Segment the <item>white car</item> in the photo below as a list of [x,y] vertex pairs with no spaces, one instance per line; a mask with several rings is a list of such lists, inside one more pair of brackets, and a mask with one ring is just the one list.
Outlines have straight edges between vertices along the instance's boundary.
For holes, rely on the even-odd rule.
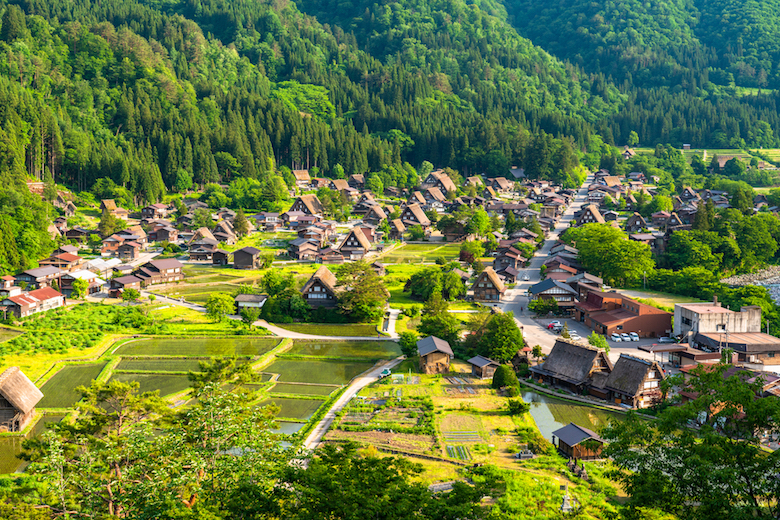
[[529,275],[528,274],[524,274],[522,279],[524,280],[522,281],[529,281],[530,279]]
[[636,332],[630,332],[629,335],[632,341],[639,341],[640,338]]
[[621,338],[620,334],[616,333],[612,333],[610,337],[611,340],[617,342],[622,342],[622,338]]
[[620,334],[622,341],[626,342],[630,342],[631,341],[631,337],[626,333],[622,333]]
[[580,341],[582,340],[581,336],[577,333],[575,332],[571,332],[570,335],[570,339],[574,341]]

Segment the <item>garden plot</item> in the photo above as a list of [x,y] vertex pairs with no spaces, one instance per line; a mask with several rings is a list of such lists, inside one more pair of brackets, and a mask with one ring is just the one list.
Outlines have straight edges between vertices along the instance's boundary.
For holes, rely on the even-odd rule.
[[304,360],[280,359],[262,370],[267,373],[280,373],[278,380],[282,382],[295,382],[338,385],[346,384],[356,376],[368,370],[374,365],[370,362],[322,361],[310,359]]
[[306,421],[314,415],[318,409],[326,401],[319,399],[299,399],[278,397],[274,397],[259,403],[259,406],[265,406],[271,404],[277,405],[280,409],[277,417],[289,419],[296,419]]
[[125,343],[115,350],[115,354],[130,356],[205,356],[257,356],[265,353],[276,347],[280,341],[279,338],[257,337],[244,337],[222,338],[157,338],[139,339]]
[[401,352],[398,343],[389,341],[303,341],[296,340],[288,353],[292,355],[320,356],[327,357],[358,358],[363,358],[375,360],[382,359],[391,359],[399,356]]
[[466,461],[473,460],[469,449],[466,447],[458,445],[453,446],[451,445],[446,446],[447,452],[450,457]]
[[483,440],[478,431],[459,431],[457,432],[442,432],[442,436],[445,441],[450,443],[471,442],[482,442]]
[[118,381],[126,383],[137,381],[139,384],[139,393],[158,391],[160,396],[165,396],[181,392],[190,388],[190,381],[186,375],[155,374],[151,373],[114,373],[109,381]]
[[419,435],[394,432],[376,431],[347,431],[335,429],[331,429],[325,437],[325,441],[342,441],[347,440],[379,447],[385,447],[409,452],[426,453],[434,455],[439,451],[435,447],[436,439],[431,435]]
[[435,431],[432,424],[433,414],[433,404],[429,397],[411,397],[404,399],[391,399],[372,402],[365,402],[361,400],[352,400],[347,408],[338,428],[347,431],[391,430],[397,432],[412,434],[431,434]]
[[74,389],[79,386],[90,386],[91,382],[100,374],[106,363],[98,363],[96,364],[74,365],[64,366],[41,387],[44,397],[38,404],[38,408],[69,408],[76,404],[81,398],[81,394]]
[[328,396],[340,387],[337,386],[325,385],[298,384],[296,383],[278,383],[271,389],[271,393],[301,395],[305,395]]

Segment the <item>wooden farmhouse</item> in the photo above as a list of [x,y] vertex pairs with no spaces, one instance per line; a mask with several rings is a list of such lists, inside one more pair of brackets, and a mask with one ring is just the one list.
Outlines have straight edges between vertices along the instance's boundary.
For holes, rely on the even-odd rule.
[[444,193],[452,191],[453,192],[457,191],[457,188],[449,176],[442,170],[437,170],[430,173],[421,184],[421,188],[435,187],[439,188]]
[[586,428],[580,426],[570,422],[568,425],[553,432],[553,437],[552,442],[556,446],[563,456],[578,460],[588,460],[601,458],[601,454],[604,442],[596,433]]
[[222,249],[218,249],[213,252],[212,257],[212,264],[215,265],[225,266],[229,265],[230,260],[232,253],[228,251]]
[[427,229],[431,226],[431,222],[422,209],[419,204],[415,203],[407,206],[403,211],[401,215],[401,222],[408,228],[419,224],[423,229]]
[[123,208],[119,207],[113,199],[105,199],[101,201],[100,209],[104,213],[106,213],[122,220],[127,220],[129,215],[129,211]]
[[333,307],[337,305],[338,297],[336,286],[337,282],[336,276],[325,266],[321,266],[306,283],[301,291],[302,298],[313,308],[320,307]]
[[582,209],[580,214],[577,219],[576,226],[581,226],[590,223],[605,223],[605,220],[601,214],[598,208],[595,204],[591,204],[586,206]]
[[419,367],[421,372],[428,374],[445,373],[449,371],[450,362],[454,355],[448,342],[432,335],[417,341],[417,346],[419,357]]
[[250,246],[248,246],[241,249],[234,251],[233,255],[234,259],[234,268],[239,269],[259,269],[261,266],[261,261],[260,250]]
[[661,382],[664,378],[664,372],[657,362],[642,359],[622,353],[608,377],[604,386],[610,393],[610,398],[617,404],[625,404],[635,408],[647,408],[661,401],[662,397],[660,386]]
[[403,240],[403,236],[406,231],[406,227],[401,219],[395,219],[390,222],[390,231],[389,238],[392,240]]
[[306,215],[321,215],[323,212],[323,206],[317,196],[313,194],[308,194],[306,195],[301,195],[296,199],[288,212],[300,212]]
[[500,365],[500,364],[488,358],[481,356],[476,356],[468,360],[468,362],[471,366],[471,370],[472,376],[482,379],[492,378],[496,370]]
[[[613,367],[607,355],[602,351],[590,346],[574,344],[558,339],[544,363],[529,368],[540,383],[545,383],[566,388],[577,394],[582,394],[587,387],[592,392],[592,388],[603,388],[605,381]],[[604,393],[600,391],[598,397],[607,398]]]
[[343,255],[345,259],[352,260],[360,260],[371,250],[371,244],[360,227],[354,227],[347,235],[341,244],[338,248],[339,252]]
[[495,271],[491,267],[487,267],[476,279],[472,287],[475,301],[487,301],[498,302],[506,289],[503,283],[499,278]]
[[260,310],[268,299],[268,295],[244,294],[239,294],[234,299],[236,307],[236,313],[240,314],[243,309],[255,309]]
[[0,432],[21,432],[35,415],[35,407],[43,397],[42,393],[18,367],[10,367],[0,374]]

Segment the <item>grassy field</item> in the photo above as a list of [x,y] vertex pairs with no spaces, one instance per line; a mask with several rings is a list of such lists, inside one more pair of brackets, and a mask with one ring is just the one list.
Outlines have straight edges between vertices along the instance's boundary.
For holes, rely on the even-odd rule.
[[81,399],[81,395],[74,389],[80,385],[89,386],[93,380],[98,376],[104,367],[106,363],[94,363],[96,364],[74,365],[67,365],[62,368],[41,387],[44,397],[38,404],[38,408],[68,408],[73,406]]
[[116,354],[132,356],[230,356],[234,355],[247,356],[257,356],[269,351],[279,344],[279,338],[233,337],[231,338],[193,338],[189,339],[163,338],[142,339],[128,342],[121,345],[115,352]]
[[160,304],[156,304],[150,314],[161,326],[161,332],[171,336],[214,335],[220,334],[225,335],[230,335],[235,333],[236,324],[232,319],[219,322],[211,322],[204,313],[178,306]]
[[294,324],[275,324],[277,326],[293,332],[316,335],[327,336],[362,337],[377,336],[377,324],[329,324],[307,323],[296,323]]
[[291,419],[308,420],[325,401],[317,399],[296,399],[275,397],[261,402],[258,406],[265,406],[269,404],[274,404],[280,407],[280,411],[276,417]]
[[171,358],[169,359],[122,359],[116,367],[116,370],[124,371],[139,372],[149,371],[152,372],[178,372],[199,371],[199,365],[202,360],[185,358]]
[[639,298],[647,300],[651,300],[664,307],[669,307],[673,308],[675,304],[701,302],[703,301],[694,298],[649,290],[621,290],[622,293],[632,298]]
[[413,264],[429,262],[434,262],[437,257],[441,256],[448,260],[454,260],[459,256],[460,248],[460,243],[453,243],[433,242],[429,244],[408,244],[395,249],[387,254],[382,256],[381,261],[388,264],[397,263],[404,263]]
[[287,353],[297,355],[332,357],[363,358],[374,360],[395,358],[401,354],[398,343],[390,341],[323,341],[295,340],[294,345]]
[[271,389],[271,393],[286,394],[320,396],[327,396],[337,389],[337,387],[331,386],[288,383],[276,383],[274,387]]
[[345,384],[358,375],[371,368],[374,363],[367,362],[363,363],[355,362],[305,360],[307,361],[279,359],[262,371],[269,373],[280,373],[279,381],[286,382],[298,382],[320,384]]
[[140,385],[139,392],[149,392],[159,390],[160,396],[165,396],[171,394],[180,392],[189,388],[190,383],[186,375],[181,375],[154,374],[146,373],[116,373],[111,377],[110,381],[115,381],[126,382],[137,381]]

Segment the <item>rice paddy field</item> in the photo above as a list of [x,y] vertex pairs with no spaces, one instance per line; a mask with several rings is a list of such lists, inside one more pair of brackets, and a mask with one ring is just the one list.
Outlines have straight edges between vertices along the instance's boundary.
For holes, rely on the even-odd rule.
[[279,359],[264,369],[264,372],[280,374],[279,382],[296,382],[339,385],[345,384],[358,375],[371,368],[375,364],[371,362],[357,362],[345,361],[305,360]]
[[10,329],[4,328],[0,328],[0,342],[5,342],[18,336],[23,333],[21,332]]
[[373,360],[384,359],[391,359],[401,355],[400,347],[397,342],[387,341],[340,341],[296,340],[293,347],[288,352],[293,355],[319,356],[328,357],[357,358],[364,358]]
[[79,386],[89,386],[94,379],[98,376],[105,366],[105,363],[92,363],[94,364],[74,365],[66,365],[53,376],[40,388],[44,396],[37,406],[39,408],[69,408],[75,405],[81,399],[81,395],[74,389]]
[[303,395],[328,396],[338,388],[337,386],[323,385],[300,384],[292,383],[277,383],[271,390],[271,394],[286,394]]
[[205,361],[209,361],[208,358],[201,359],[185,358],[170,358],[168,359],[122,359],[115,369],[119,371],[142,372],[180,372],[199,371],[201,362]]
[[110,381],[130,382],[135,381],[139,383],[139,393],[150,392],[158,390],[161,396],[165,396],[183,391],[190,387],[190,383],[186,375],[157,374],[151,373],[116,373],[111,377]]
[[255,356],[263,354],[271,350],[279,344],[280,338],[232,337],[230,338],[189,338],[185,339],[169,338],[156,338],[135,340],[125,343],[114,351],[119,355],[144,356],[191,356],[200,357],[237,355],[242,356]]
[[307,423],[303,422],[277,421],[277,428],[271,431],[280,434],[291,435],[301,430]]
[[301,333],[325,336],[360,337],[371,337],[377,335],[377,328],[375,324],[327,324],[305,323],[297,323],[295,324],[276,324],[280,327],[290,331]]
[[280,411],[277,415],[277,417],[289,419],[297,419],[305,421],[309,419],[325,401],[318,399],[298,399],[274,397],[259,403],[259,406],[265,406],[272,403],[280,407]]

